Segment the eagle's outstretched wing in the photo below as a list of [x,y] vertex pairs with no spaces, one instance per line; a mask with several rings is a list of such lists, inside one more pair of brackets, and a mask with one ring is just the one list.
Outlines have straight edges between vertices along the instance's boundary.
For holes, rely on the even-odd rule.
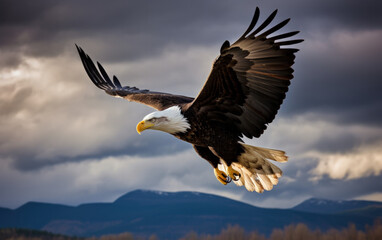
[[215,62],[209,77],[199,94],[192,103],[188,104],[190,109],[197,114],[206,114],[206,119],[210,121],[220,122],[227,126],[231,126],[232,131],[236,131],[238,136],[244,135],[250,138],[260,136],[266,128],[268,123],[272,122],[285,97],[290,81],[293,77],[291,67],[294,63],[295,53],[298,49],[286,48],[279,48],[282,46],[296,44],[304,40],[290,40],[284,41],[284,39],[296,35],[298,31],[283,34],[270,37],[269,36],[286,25],[290,19],[288,19],[261,33],[260,32],[267,27],[274,18],[277,12],[277,10],[272,13],[258,28],[252,31],[256,24],[259,17],[259,10],[257,7],[254,16],[250,25],[243,35],[231,46],[227,40],[221,47],[221,54]]
[[169,107],[176,105],[192,102],[194,98],[179,95],[175,95],[167,93],[158,92],[154,92],[149,90],[142,90],[135,87],[122,86],[117,78],[118,77],[113,76],[113,81],[111,80],[101,64],[97,62],[98,70],[95,65],[91,59],[81,48],[76,45],[78,52],[80,56],[85,69],[89,77],[96,86],[104,91],[109,94],[116,97],[121,97],[130,101],[138,102],[149,106],[154,108],[158,110],[163,110]]

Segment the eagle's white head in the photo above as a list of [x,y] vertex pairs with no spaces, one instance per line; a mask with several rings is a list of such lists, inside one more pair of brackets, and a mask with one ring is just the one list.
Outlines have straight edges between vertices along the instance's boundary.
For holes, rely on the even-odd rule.
[[141,134],[141,132],[147,129],[160,130],[172,134],[180,132],[185,132],[191,127],[187,120],[182,113],[179,106],[174,106],[161,111],[156,111],[149,114],[145,116],[141,122],[139,122],[136,128],[138,133]]

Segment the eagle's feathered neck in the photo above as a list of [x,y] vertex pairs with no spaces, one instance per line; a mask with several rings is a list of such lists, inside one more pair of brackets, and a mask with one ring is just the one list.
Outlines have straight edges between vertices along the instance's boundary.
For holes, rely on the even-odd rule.
[[161,111],[156,111],[151,113],[147,115],[143,118],[142,122],[147,122],[151,125],[148,129],[158,130],[166,132],[172,134],[179,133],[183,133],[187,131],[190,127],[190,125],[186,117],[183,115],[179,106],[174,106]]

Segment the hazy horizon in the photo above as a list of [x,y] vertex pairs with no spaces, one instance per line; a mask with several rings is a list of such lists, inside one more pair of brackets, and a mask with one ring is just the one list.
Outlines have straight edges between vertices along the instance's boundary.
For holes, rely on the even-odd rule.
[[[110,201],[88,202],[84,202],[76,204],[68,204],[52,202],[40,202],[38,203],[49,204],[55,204],[68,206],[73,207],[77,207],[84,204],[103,203],[113,203],[122,197],[133,192],[138,191],[144,191],[156,193],[160,194],[175,193],[190,192],[199,194],[200,193],[207,194],[211,194],[212,193],[193,191],[165,191],[146,189],[136,189],[125,193],[121,195]],[[289,207],[279,207],[275,206],[271,207],[262,207],[263,208],[285,209],[291,209],[302,203],[306,202],[313,199],[317,200],[332,201],[337,201],[341,202],[346,201],[359,201],[382,202],[382,201],[376,200],[350,199],[352,200],[339,200],[341,199],[336,200],[330,199],[316,198],[310,197],[296,204]],[[17,206],[13,208],[9,208],[7,209],[15,210],[27,204],[36,201],[28,201],[18,206]],[[242,200],[233,199],[233,200],[241,202],[257,207],[261,207],[261,206],[254,205],[250,202],[246,202]],[[216,194],[212,194],[215,195],[223,197],[227,196]],[[8,208],[6,207],[0,206],[0,208]]]

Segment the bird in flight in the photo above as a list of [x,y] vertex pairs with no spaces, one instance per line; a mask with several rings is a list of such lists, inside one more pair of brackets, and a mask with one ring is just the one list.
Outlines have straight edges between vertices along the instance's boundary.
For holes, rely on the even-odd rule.
[[169,133],[177,138],[192,144],[195,151],[212,165],[217,180],[225,185],[233,180],[236,185],[243,186],[249,191],[261,192],[272,189],[277,183],[282,174],[281,169],[269,161],[286,162],[288,158],[284,151],[253,146],[245,144],[242,139],[244,136],[250,138],[259,137],[273,120],[285,97],[293,75],[292,67],[297,49],[283,46],[293,45],[304,41],[300,39],[287,40],[299,32],[295,31],[281,34],[273,34],[288,23],[290,19],[286,19],[272,27],[268,27],[276,15],[277,9],[261,24],[255,29],[260,13],[257,7],[253,18],[248,28],[244,33],[235,43],[231,44],[226,40],[221,47],[220,55],[214,62],[211,72],[199,94],[195,98],[148,90],[142,90],[136,87],[122,86],[117,77],[110,78],[100,63],[97,62],[98,69],[89,56],[84,52],[82,48],[76,45],[78,51],[84,67],[89,77],[96,86],[111,95],[147,105],[157,110],[147,115],[137,124],[136,129],[139,134],[146,129],[158,130]]

